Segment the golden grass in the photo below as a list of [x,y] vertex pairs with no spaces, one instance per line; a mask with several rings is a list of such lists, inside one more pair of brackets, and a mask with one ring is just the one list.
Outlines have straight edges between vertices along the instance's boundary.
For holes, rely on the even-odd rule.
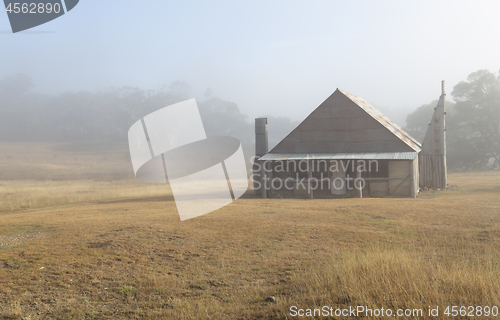
[[44,180],[9,180],[0,182],[0,212],[13,211],[23,209],[39,208],[80,202],[117,199],[154,197],[171,195],[171,191],[168,185],[162,184],[147,184],[133,179],[110,181],[97,181],[96,180],[64,180],[60,181]]
[[[303,309],[320,307],[347,308],[361,305],[373,308],[422,308],[426,320],[428,308],[439,306],[441,319],[446,306],[500,306],[500,196],[500,173],[450,173],[449,182],[455,186],[452,190],[421,193],[417,199],[260,199],[248,197],[207,215],[181,222],[169,192],[129,180],[105,181],[84,180],[64,181],[2,181],[2,193],[10,191],[9,202],[15,204],[0,213],[0,314],[5,318],[60,319],[296,319],[289,314],[291,305]],[[30,193],[37,200],[25,208],[23,196]],[[276,296],[276,302],[265,302],[267,296]],[[44,186],[57,192],[39,191]]]
[[43,143],[39,142],[27,143],[12,143],[0,142],[0,181],[15,180],[90,180],[108,181],[134,178],[127,145],[114,143],[94,142],[59,143]]

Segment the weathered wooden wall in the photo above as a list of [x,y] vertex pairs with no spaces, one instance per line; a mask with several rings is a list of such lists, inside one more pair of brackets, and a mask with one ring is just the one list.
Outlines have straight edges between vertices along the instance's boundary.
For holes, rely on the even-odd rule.
[[[298,175],[298,171],[282,172],[275,171],[276,167],[276,162],[270,161],[258,161],[261,167],[260,173],[260,177],[268,177],[267,191],[262,188],[255,192],[264,198],[275,197],[285,198],[290,197],[307,197],[311,198],[318,197],[322,198],[351,197],[355,197],[360,196],[358,190],[354,189],[354,177],[350,171],[350,186],[351,190],[346,190],[347,185],[345,172],[327,172],[326,168],[323,176],[321,178],[319,172],[308,171]],[[419,183],[419,161],[418,158],[414,160],[392,160],[388,161],[388,176],[377,177],[363,176],[362,178],[365,182],[365,187],[362,194],[363,197],[410,197],[414,198],[417,196]],[[290,185],[292,189],[287,189],[283,187],[277,189],[269,183],[275,177],[281,179],[291,179]],[[314,191],[309,190],[308,184],[311,178],[318,179],[324,179],[325,184],[320,188],[315,188],[317,180],[312,184]],[[332,182],[336,178],[341,178],[344,182],[344,189],[335,191],[332,187]],[[300,184],[297,182],[303,178],[306,180]],[[267,172],[263,171],[265,162]],[[313,168],[318,168],[316,163]]]
[[411,161],[389,161],[389,178],[392,180],[389,180],[389,196],[405,196],[409,198],[410,194],[411,180],[410,182],[411,174]]
[[446,155],[442,155],[424,154],[420,153],[418,158],[419,168],[419,176],[420,174],[419,186],[421,187],[445,189],[447,181],[446,162]]

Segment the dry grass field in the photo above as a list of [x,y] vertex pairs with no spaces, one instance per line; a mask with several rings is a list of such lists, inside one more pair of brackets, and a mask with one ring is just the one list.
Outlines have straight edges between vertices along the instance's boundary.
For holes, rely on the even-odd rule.
[[[226,207],[197,218],[181,222],[168,186],[149,185],[133,180],[123,151],[110,149],[100,152],[70,150],[72,146],[36,144],[23,156],[24,146],[2,144],[0,158],[0,317],[7,319],[293,319],[289,308],[312,309],[327,306],[342,308],[365,306],[370,308],[423,309],[424,317],[410,316],[399,319],[452,319],[443,315],[446,306],[500,306],[500,172],[450,173],[449,182],[455,186],[448,191],[423,191],[417,199],[260,199],[247,196]],[[428,317],[429,307],[439,306],[440,317]],[[465,315],[456,319],[491,318]],[[275,302],[265,301],[268,296],[277,297]],[[323,319],[345,319],[334,315]],[[26,160],[37,153],[36,161]]]

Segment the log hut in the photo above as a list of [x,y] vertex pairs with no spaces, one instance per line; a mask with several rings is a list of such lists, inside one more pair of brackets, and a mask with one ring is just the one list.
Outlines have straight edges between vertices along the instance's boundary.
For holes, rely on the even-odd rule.
[[253,168],[254,193],[264,198],[275,197],[339,198],[344,197],[416,197],[421,186],[437,188],[446,186],[446,158],[444,134],[444,103],[445,97],[443,84],[443,91],[425,139],[423,146],[396,124],[359,96],[338,89],[319,106],[289,134],[271,150],[268,152],[268,124],[266,118],[257,118],[255,122],[256,146],[256,156]]

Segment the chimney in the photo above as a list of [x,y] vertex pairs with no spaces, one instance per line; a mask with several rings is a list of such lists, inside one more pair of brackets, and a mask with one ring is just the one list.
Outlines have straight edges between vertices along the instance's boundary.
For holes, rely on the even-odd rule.
[[261,173],[262,173],[260,166],[261,165],[257,159],[263,156],[268,153],[268,135],[267,118],[255,118],[255,153],[256,159],[253,167],[254,193],[257,195],[262,195]]
[[255,144],[255,154],[258,158],[268,153],[268,133],[267,118],[256,118],[255,121],[255,133],[256,137]]
[[445,106],[446,99],[445,88],[445,82],[443,79],[442,84],[442,92],[430,123],[429,124],[424,140],[422,144],[422,149],[420,153],[418,162],[420,174],[419,179],[419,185],[424,187],[445,189],[447,185],[446,143],[445,120],[446,115]]

